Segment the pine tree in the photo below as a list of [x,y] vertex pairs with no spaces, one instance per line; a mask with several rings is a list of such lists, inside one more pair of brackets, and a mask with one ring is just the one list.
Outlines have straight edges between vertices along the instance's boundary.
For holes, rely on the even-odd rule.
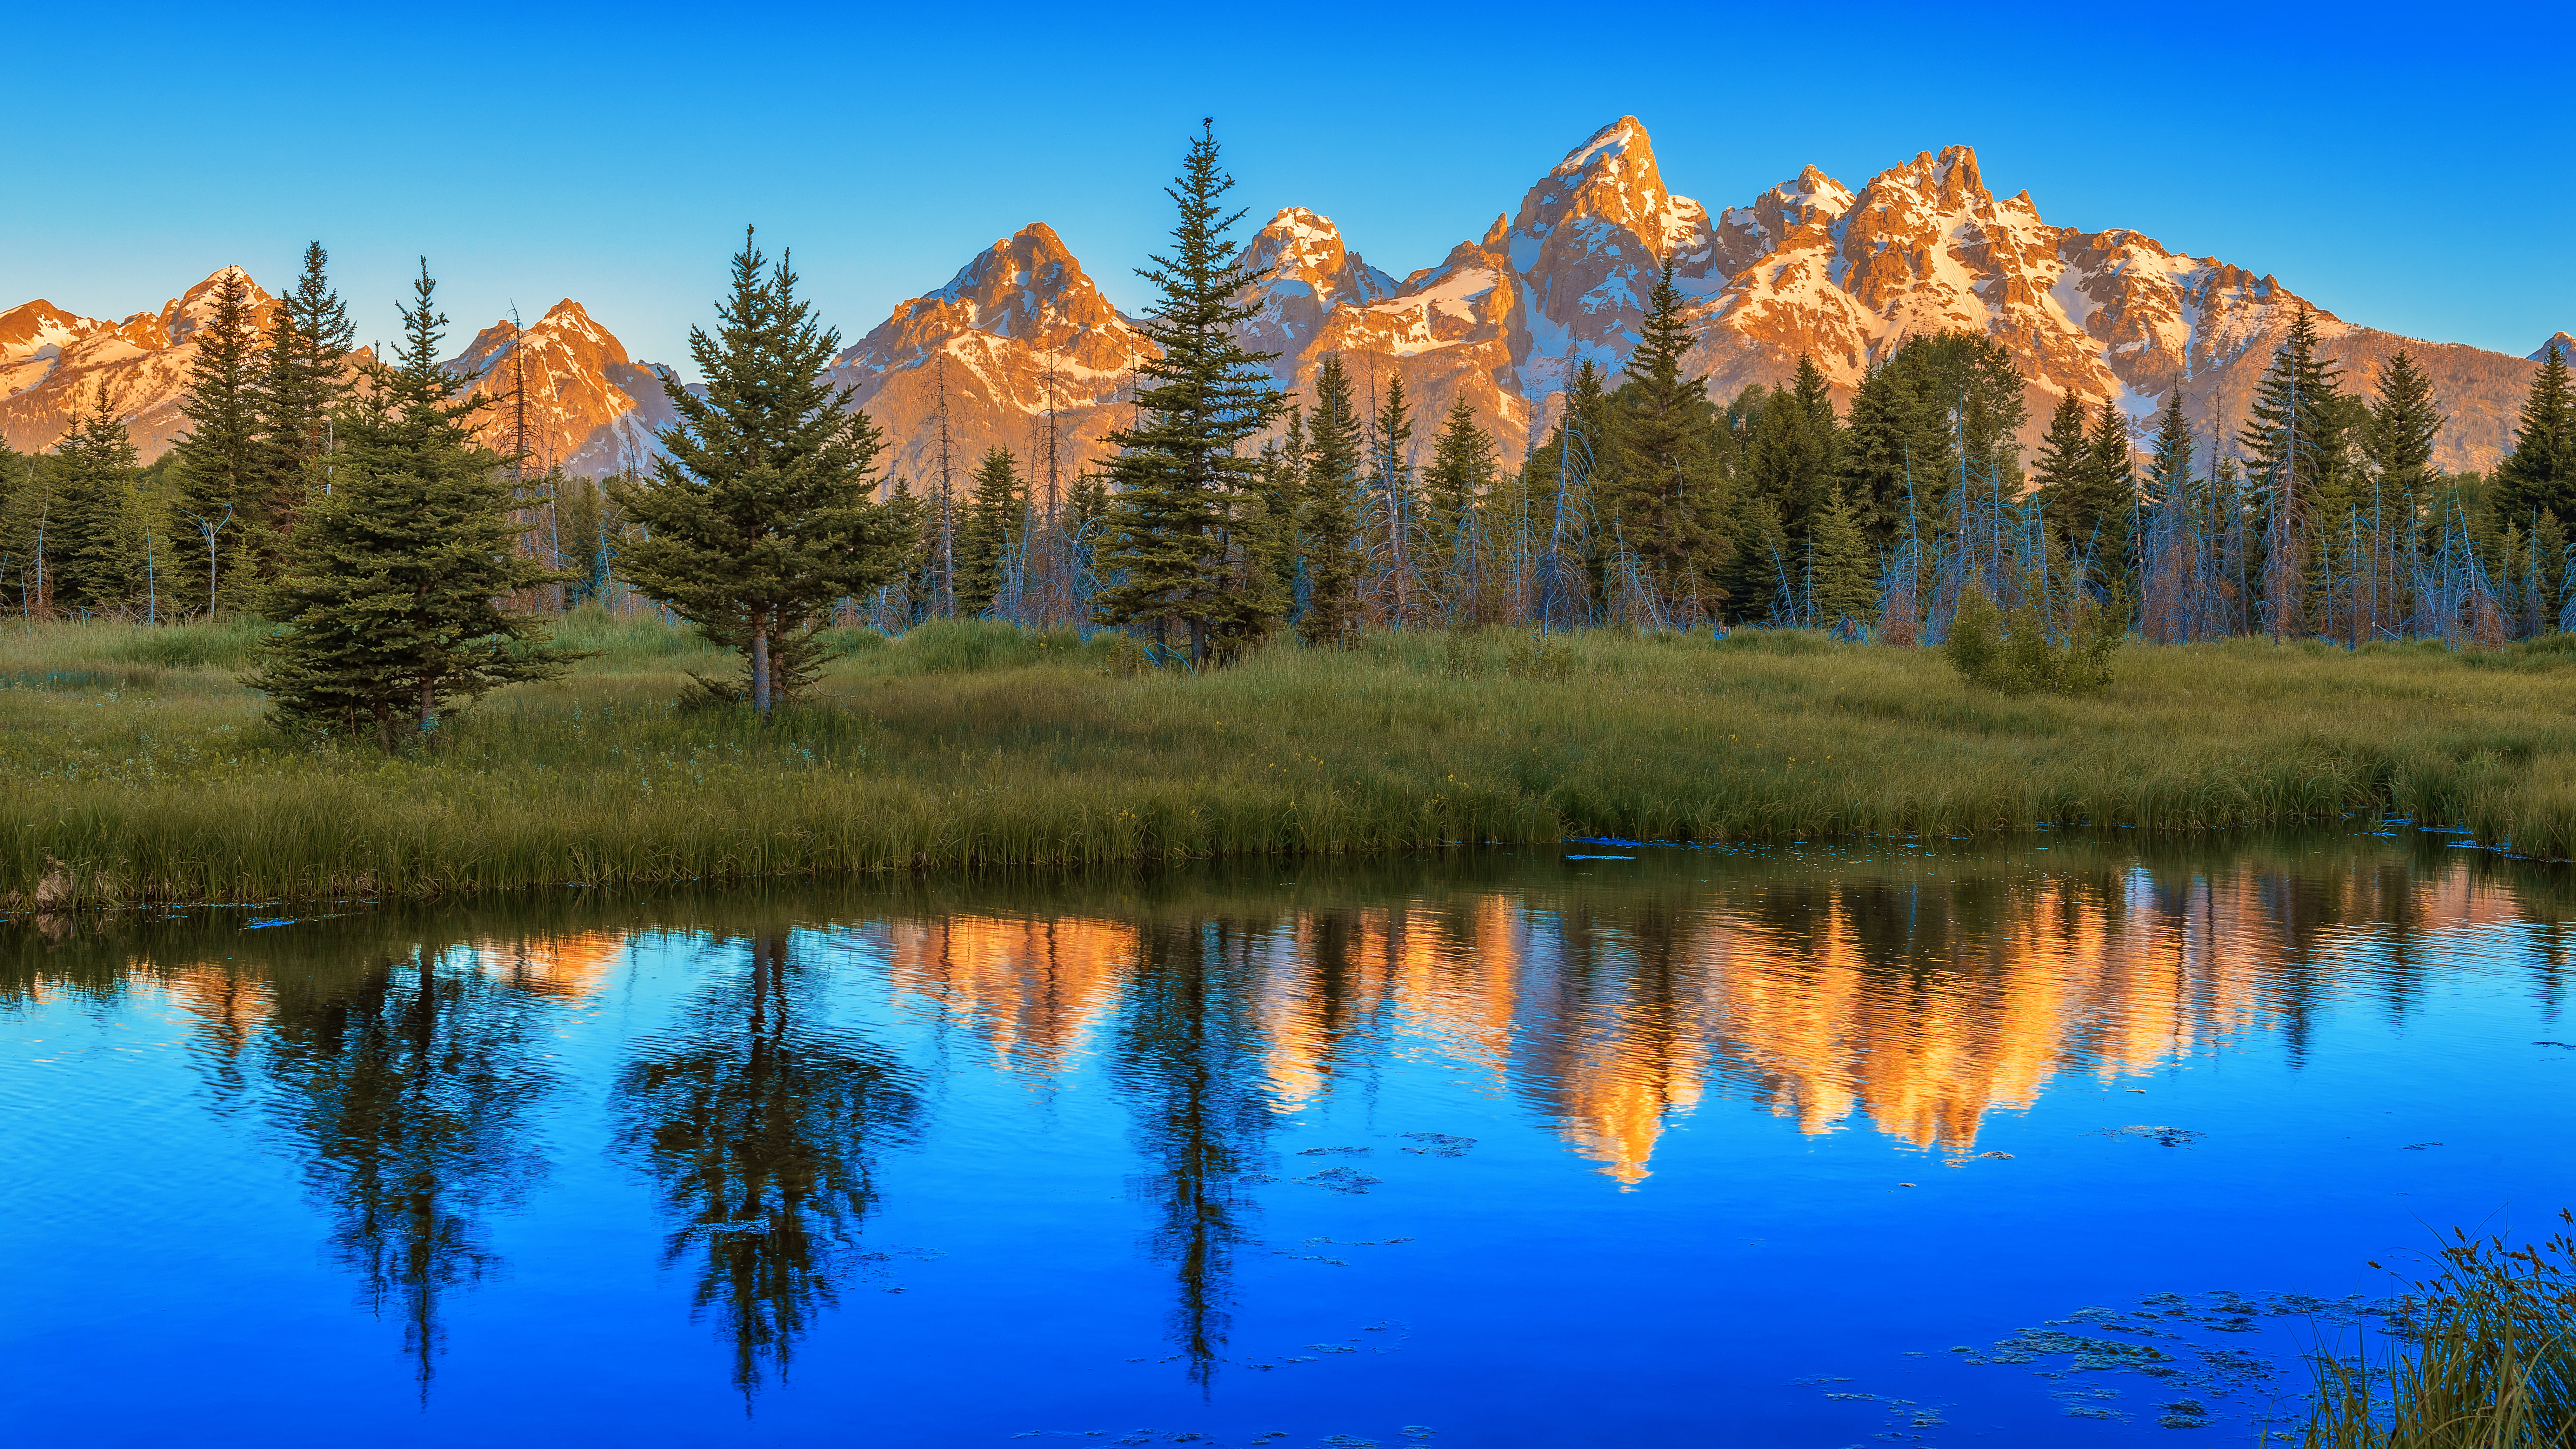
[[956,582],[959,617],[982,617],[999,602],[1006,569],[1023,533],[1027,506],[1026,487],[1018,472],[1013,453],[996,445],[986,453],[970,479],[971,494],[956,541]]
[[2132,441],[2126,416],[2115,401],[2106,397],[2098,408],[2087,442],[2088,460],[2079,490],[2067,500],[2065,537],[2070,553],[2089,554],[2095,576],[2112,582],[2124,579],[2128,573],[2130,539],[2139,502]]
[[1824,507],[1818,511],[1812,536],[1813,604],[1816,619],[1829,627],[1837,626],[1846,618],[1863,627],[1874,623],[1879,593],[1872,554],[1838,485],[1830,491]]
[[1371,420],[1365,485],[1378,538],[1371,542],[1383,545],[1384,566],[1390,589],[1391,622],[1400,627],[1411,621],[1413,560],[1410,536],[1419,522],[1410,452],[1412,421],[1399,374],[1390,378],[1383,402]]
[[2149,471],[2143,490],[2149,505],[2156,507],[2172,506],[2186,498],[2194,475],[2194,440],[2183,413],[2180,388],[2170,391],[2166,404],[2158,413],[2156,434],[2151,445]]
[[1283,404],[1266,367],[1271,355],[1248,352],[1237,342],[1234,327],[1257,309],[1245,298],[1257,274],[1233,262],[1225,237],[1243,213],[1224,214],[1220,199],[1234,182],[1221,171],[1211,120],[1193,142],[1170,195],[1179,208],[1171,253],[1143,272],[1160,297],[1140,329],[1159,353],[1139,366],[1135,425],[1109,434],[1114,491],[1101,572],[1116,579],[1094,596],[1095,617],[1112,626],[1182,624],[1194,668],[1208,661],[1215,630],[1257,635],[1269,622],[1250,612],[1259,606],[1228,589],[1233,533],[1259,488],[1258,459],[1237,456],[1237,445],[1267,428]]
[[309,244],[296,285],[281,297],[261,353],[253,399],[258,435],[254,458],[255,480],[248,486],[259,510],[260,532],[248,535],[263,578],[275,578],[290,534],[310,498],[330,486],[325,457],[332,444],[332,420],[349,394],[348,356],[355,337],[343,301],[328,283],[326,253],[318,241]]
[[[1839,470],[1839,449],[1832,406],[1819,371],[1802,356],[1797,388],[1770,393],[1746,454],[1747,489],[1768,503],[1785,534],[1802,552],[1812,515],[1821,505]],[[1771,567],[1762,561],[1756,569]]]
[[292,736],[350,736],[369,729],[388,753],[397,745],[399,720],[426,737],[450,705],[509,683],[560,677],[570,656],[547,645],[542,625],[498,608],[499,596],[560,580],[516,549],[525,526],[511,521],[512,489],[500,455],[474,441],[471,416],[490,401],[439,363],[446,318],[434,308],[434,285],[424,260],[411,304],[400,308],[405,334],[396,361],[367,363],[364,392],[336,417],[333,489],[310,502],[291,541],[286,573],[273,592],[270,609],[286,627],[266,646],[260,668],[245,682],[270,694],[272,721]]
[[1912,516],[1920,527],[1931,524],[1922,507],[1943,496],[1953,450],[1946,410],[1932,394],[1925,369],[1916,364],[1920,350],[1902,350],[1870,368],[1854,394],[1841,441],[1839,482],[1848,508],[1866,540],[1876,547],[1892,546]]
[[2344,446],[2338,370],[2318,355],[2318,338],[2312,312],[2302,304],[2293,315],[2290,330],[2258,385],[2249,420],[2238,436],[2263,519],[2260,572],[2263,628],[2277,638],[2305,628],[2310,517],[2321,491],[2332,486]]
[[2079,548],[2090,531],[2073,532],[2068,521],[2079,500],[2088,494],[2087,481],[2093,462],[2084,406],[2072,390],[2060,397],[2041,445],[2033,475],[2037,499],[2050,530],[2061,540],[2070,540]]
[[1686,377],[1681,366],[1692,340],[1680,316],[1683,302],[1668,256],[1651,297],[1638,344],[1628,363],[1617,452],[1596,496],[1629,550],[1652,571],[1667,594],[1694,593],[1725,561],[1718,485],[1711,445],[1715,422],[1702,377]]
[[0,589],[6,589],[6,607],[14,607],[27,619],[51,618],[51,597],[58,570],[51,556],[55,538],[52,527],[56,503],[53,459],[21,455],[0,438]]
[[2513,450],[2494,472],[2489,503],[2496,516],[2525,522],[2545,510],[2564,520],[2576,518],[2576,394],[2571,394],[2566,359],[2554,337],[2548,345],[2519,417]]
[[136,450],[124,422],[111,409],[105,380],[99,381],[90,410],[77,412],[55,450],[56,493],[50,545],[56,577],[52,600],[57,607],[91,613],[112,613],[139,599],[144,591],[144,532]]
[[2406,350],[2394,352],[2381,372],[2362,447],[2369,465],[2390,505],[2404,509],[2404,517],[2418,517],[2434,486],[2433,452],[2443,421],[2431,381]]
[[1471,526],[1471,518],[1492,485],[1496,470],[1495,445],[1477,422],[1473,409],[1462,400],[1452,406],[1434,443],[1433,458],[1424,472],[1424,531],[1429,542],[1425,568],[1445,571],[1454,563],[1462,531]]
[[1316,374],[1313,409],[1307,431],[1308,464],[1301,529],[1309,601],[1299,623],[1300,637],[1310,644],[1339,646],[1349,643],[1358,621],[1357,581],[1361,570],[1355,505],[1361,470],[1361,425],[1354,407],[1349,376],[1339,354],[1326,354]]
[[[744,247],[731,260],[731,295],[718,304],[716,334],[693,327],[689,347],[706,386],[701,396],[664,373],[663,388],[679,418],[658,436],[664,452],[647,483],[619,488],[614,496],[643,532],[623,549],[629,581],[698,626],[710,640],[747,655],[743,692],[760,716],[811,683],[824,649],[814,635],[836,600],[870,591],[892,576],[901,560],[900,520],[873,502],[873,472],[882,434],[852,403],[853,390],[832,388],[824,376],[840,336],[813,319],[785,255],[770,269],[747,228]],[[730,698],[731,690],[701,681],[709,695]]]
[[[198,355],[181,411],[191,425],[174,443],[173,582],[190,577],[204,582],[202,598],[211,617],[225,596],[225,583],[237,608],[254,598],[257,572],[239,564],[256,556],[243,540],[266,531],[259,484],[261,435],[258,408],[258,341],[249,304],[249,279],[238,267],[227,269],[217,280],[210,314],[197,333]],[[237,570],[228,581],[223,573],[229,550]]]
[[1255,575],[1249,586],[1264,590],[1278,615],[1284,619],[1298,613],[1299,561],[1301,554],[1301,515],[1304,501],[1307,458],[1302,410],[1292,405],[1282,437],[1266,444],[1261,458],[1261,498],[1257,516],[1258,529],[1250,550]]

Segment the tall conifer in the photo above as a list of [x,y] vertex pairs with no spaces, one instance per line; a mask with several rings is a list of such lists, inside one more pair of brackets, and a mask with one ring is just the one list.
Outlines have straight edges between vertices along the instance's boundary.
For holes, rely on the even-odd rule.
[[1266,367],[1271,355],[1251,353],[1238,343],[1234,327],[1257,309],[1243,298],[1260,275],[1235,263],[1226,236],[1243,213],[1225,213],[1221,198],[1234,182],[1221,169],[1211,120],[1191,143],[1182,172],[1168,192],[1178,207],[1172,252],[1141,273],[1157,287],[1158,301],[1139,329],[1160,351],[1138,367],[1135,424],[1111,433],[1113,494],[1101,573],[1112,580],[1093,599],[1096,617],[1110,625],[1183,625],[1194,667],[1208,660],[1214,630],[1257,634],[1269,621],[1246,615],[1253,604],[1229,589],[1235,530],[1259,488],[1258,459],[1236,455],[1239,444],[1268,427],[1283,403]]
[[2490,508],[2499,516],[2527,524],[2530,518],[2546,510],[2563,521],[2576,520],[2576,395],[2571,393],[2566,359],[2553,336],[2517,421],[2514,449],[2495,471]]
[[[191,427],[174,442],[172,468],[175,490],[171,547],[174,580],[191,579],[205,587],[191,595],[213,613],[228,593],[236,607],[253,599],[258,573],[239,564],[256,557],[256,546],[244,541],[266,530],[259,483],[261,434],[256,387],[259,379],[258,339],[249,303],[250,284],[245,272],[234,266],[218,277],[209,315],[196,334],[198,354],[181,410]],[[237,566],[228,580],[223,569],[228,558]]]
[[560,677],[570,656],[547,646],[542,624],[498,607],[500,596],[562,579],[520,555],[516,546],[526,527],[511,520],[512,492],[502,457],[475,441],[470,418],[491,399],[470,392],[473,380],[447,371],[438,358],[447,319],[434,308],[434,285],[424,259],[411,304],[400,308],[405,334],[395,362],[370,361],[362,394],[338,415],[331,491],[310,499],[289,546],[286,572],[272,594],[271,612],[284,626],[247,682],[270,695],[271,719],[289,734],[350,736],[368,730],[388,752],[396,747],[404,722],[426,737],[453,701],[475,699],[501,684]]
[[1495,443],[1477,422],[1473,409],[1463,399],[1452,406],[1435,441],[1432,460],[1424,472],[1425,532],[1435,555],[1433,566],[1446,568],[1452,561],[1461,535],[1491,486],[1496,472]]
[[310,498],[330,485],[325,457],[333,444],[332,420],[349,393],[348,357],[355,338],[343,301],[328,282],[326,253],[318,241],[309,244],[295,285],[280,298],[258,361],[253,399],[259,437],[253,456],[257,479],[253,487],[263,529],[255,535],[263,577],[274,577],[281,563],[285,541]]
[[1816,515],[1812,538],[1812,606],[1818,623],[1837,628],[1845,618],[1864,629],[1875,622],[1879,593],[1872,554],[1838,485],[1830,489],[1825,504]]
[[970,480],[970,496],[956,541],[957,606],[960,617],[981,617],[993,609],[999,600],[1007,566],[1023,531],[1027,505],[1026,487],[1019,474],[1013,453],[996,445],[983,456]]
[[2389,502],[2415,514],[2428,499],[2434,483],[2431,462],[2443,420],[2430,378],[2403,348],[2393,354],[2380,372],[2363,447],[2370,467]]
[[1725,561],[1713,447],[1714,416],[1706,396],[1705,378],[1686,376],[1681,365],[1692,341],[1680,315],[1683,303],[1668,256],[1650,297],[1638,344],[1628,362],[1617,456],[1606,472],[1597,496],[1628,548],[1655,574],[1668,594],[1691,593]]
[[[722,644],[747,656],[742,692],[760,715],[809,684],[820,664],[823,645],[813,637],[836,600],[874,590],[901,562],[900,520],[872,500],[881,433],[824,374],[840,335],[814,320],[786,256],[770,268],[747,230],[743,248],[731,260],[731,294],[718,304],[716,333],[692,328],[690,349],[706,385],[702,396],[664,373],[663,387],[678,417],[659,437],[664,451],[647,483],[616,485],[612,494],[643,533],[622,549],[628,579]],[[708,693],[726,697],[731,691],[708,683]]]
[[57,608],[111,614],[139,599],[145,590],[144,525],[136,450],[124,421],[110,408],[107,383],[99,381],[90,409],[76,413],[54,452],[55,500],[49,542],[56,579],[51,591]]
[[1357,579],[1361,570],[1355,506],[1362,464],[1361,431],[1348,372],[1338,354],[1327,354],[1317,372],[1307,434],[1308,463],[1301,531],[1309,599],[1299,623],[1299,636],[1311,645],[1347,645],[1358,623]]

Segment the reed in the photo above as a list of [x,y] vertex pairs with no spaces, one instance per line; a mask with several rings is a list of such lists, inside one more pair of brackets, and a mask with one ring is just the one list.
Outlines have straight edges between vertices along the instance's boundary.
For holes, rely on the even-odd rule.
[[1730,638],[1589,631],[1532,642],[1514,631],[1376,633],[1348,652],[1275,647],[1220,672],[1113,674],[1106,639],[953,620],[889,638],[849,629],[810,701],[761,726],[739,712],[679,708],[690,672],[721,676],[731,661],[684,630],[587,611],[565,621],[566,642],[597,652],[568,680],[498,693],[397,758],[364,746],[307,750],[273,736],[232,674],[259,635],[255,626],[16,625],[0,633],[0,897],[18,908],[344,896],[413,897],[524,887],[1382,849],[1585,834],[1710,841],[1904,834],[1970,835],[2049,824],[2193,830],[2390,813],[2463,826],[2529,856],[2576,855],[2576,723],[2564,706],[2576,656],[2537,644],[2467,655],[2416,644],[2339,648],[2244,641],[2132,648],[2098,697],[2005,696],[1964,686],[1935,652],[1834,643],[1818,632],[1740,631]]
[[[2501,1238],[2474,1240],[2459,1232],[2442,1250],[2436,1277],[2414,1284],[2404,1342],[2381,1366],[2321,1352],[2312,1358],[2318,1394],[2303,1440],[2308,1449],[2561,1449],[2576,1444],[2576,1236],[2564,1230],[2546,1241],[2526,1248],[2509,1248]],[[2576,1216],[2561,1212],[2561,1224],[2576,1224]]]

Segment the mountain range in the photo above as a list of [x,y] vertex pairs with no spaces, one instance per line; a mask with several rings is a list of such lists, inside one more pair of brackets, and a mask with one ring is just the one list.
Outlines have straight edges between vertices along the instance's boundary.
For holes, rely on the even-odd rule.
[[[1807,355],[1843,395],[1909,335],[1964,328],[2003,341],[2025,376],[2034,439],[2060,396],[2113,401],[2142,424],[2176,388],[2201,435],[2231,436],[2300,299],[2274,277],[2175,251],[2134,230],[2084,231],[2045,223],[2028,192],[1997,198],[1967,146],[1920,154],[1853,189],[1813,168],[1718,213],[1665,187],[1647,130],[1631,116],[1603,127],[1440,263],[1398,278],[1362,260],[1329,219],[1301,207],[1281,210],[1245,245],[1243,261],[1260,272],[1241,333],[1293,390],[1336,351],[1371,392],[1401,376],[1426,441],[1443,410],[1465,401],[1511,458],[1551,424],[1574,368],[1587,359],[1615,375],[1635,342],[1657,271],[1670,258],[1695,342],[1688,364],[1718,397],[1788,379]],[[1070,476],[1124,417],[1134,367],[1154,350],[1134,320],[1109,303],[1051,227],[1034,222],[973,257],[944,287],[908,301],[832,360],[832,375],[889,435],[896,471],[926,481],[944,453],[960,477],[988,446],[1011,447],[1041,476]],[[212,276],[158,309],[114,322],[69,314],[40,299],[0,314],[0,436],[22,451],[49,447],[102,380],[148,459],[185,426],[178,413]],[[484,329],[451,365],[482,372],[477,388],[505,395],[525,381],[529,451],[576,472],[605,472],[647,455],[672,412],[653,371],[569,298],[524,330],[506,319]],[[2367,387],[2389,354],[2404,347],[2431,376],[2447,414],[2436,461],[2453,470],[2490,468],[2503,453],[2537,359],[2398,336],[2311,309],[2348,386]],[[486,435],[499,444],[518,434],[520,416],[506,403],[486,412]]]

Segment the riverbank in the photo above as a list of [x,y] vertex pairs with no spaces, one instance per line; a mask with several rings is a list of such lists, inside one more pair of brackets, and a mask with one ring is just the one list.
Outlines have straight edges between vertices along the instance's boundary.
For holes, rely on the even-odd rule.
[[565,642],[600,651],[566,681],[498,693],[444,730],[436,748],[390,759],[368,747],[313,752],[275,738],[234,676],[254,635],[245,627],[66,624],[0,627],[0,898],[16,909],[349,896],[428,897],[483,890],[816,873],[1366,850],[1588,834],[1711,841],[1985,832],[2052,824],[2195,830],[2387,813],[2464,826],[2525,856],[2576,855],[2576,653],[2551,641],[2469,656],[2417,644],[2342,649],[2243,643],[2124,650],[2111,689],[2095,699],[2010,698],[1968,688],[1930,651],[1830,645],[1818,635],[1570,636],[1539,659],[1513,634],[1376,636],[1350,654],[1276,648],[1212,676],[1112,673],[1106,642],[978,624],[932,625],[894,642],[852,631],[811,701],[763,727],[736,713],[679,708],[689,673],[727,674],[729,661],[678,630],[593,616],[566,621]]

